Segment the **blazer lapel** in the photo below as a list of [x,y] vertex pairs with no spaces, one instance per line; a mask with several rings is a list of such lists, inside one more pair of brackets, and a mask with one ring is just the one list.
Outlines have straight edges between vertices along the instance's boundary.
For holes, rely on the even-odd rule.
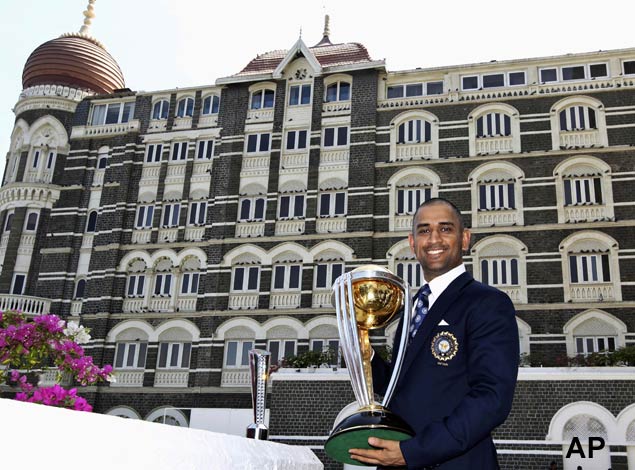
[[466,272],[459,276],[450,284],[436,301],[426,316],[415,336],[407,347],[406,354],[402,367],[399,382],[404,377],[417,356],[424,346],[428,344],[428,340],[431,333],[438,324],[443,315],[451,305],[457,298],[461,290],[468,284],[474,280],[470,273]]

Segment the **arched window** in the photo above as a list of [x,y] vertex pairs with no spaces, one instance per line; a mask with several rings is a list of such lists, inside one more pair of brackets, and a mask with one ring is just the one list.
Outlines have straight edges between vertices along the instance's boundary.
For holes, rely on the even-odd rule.
[[351,86],[349,82],[343,81],[339,81],[330,84],[326,87],[325,98],[325,102],[349,101],[351,97]]
[[524,221],[522,189],[522,182],[524,175],[521,169],[514,165],[506,162],[485,163],[470,173],[467,180],[471,183],[472,197],[472,227],[523,225]]
[[407,168],[396,173],[388,180],[389,194],[389,209],[390,213],[389,226],[390,231],[410,230],[412,227],[412,218],[420,204],[438,195],[438,189],[440,182],[438,175],[430,170],[422,168]]
[[593,353],[603,353],[615,351],[617,349],[625,346],[625,336],[627,333],[627,326],[620,320],[607,312],[600,310],[588,310],[574,316],[563,326],[563,331],[566,336],[567,350],[567,356],[573,356],[582,355],[586,356]]
[[438,158],[438,119],[431,113],[424,111],[409,111],[396,116],[391,123],[391,135],[390,158],[393,161],[402,161]]
[[220,98],[216,95],[211,95],[204,98],[203,103],[202,115],[218,114],[219,110],[220,102]]
[[165,100],[161,100],[154,103],[153,108],[152,115],[152,119],[157,120],[164,120],[168,118],[169,110],[169,101]]
[[608,143],[604,105],[597,99],[584,96],[575,96],[560,100],[551,108],[551,122],[552,146],[554,150],[579,148],[606,147]]
[[193,113],[194,103],[194,99],[190,97],[186,97],[179,100],[177,107],[177,117],[181,118],[186,117],[192,117]]
[[10,232],[13,218],[14,214],[14,212],[11,212],[7,214],[5,223],[4,228],[4,232],[6,233]]
[[36,212],[30,212],[27,216],[27,220],[25,230],[28,231],[36,231],[38,222],[38,213]]
[[86,232],[95,232],[96,228],[98,214],[97,211],[91,211],[89,214],[86,228]]
[[272,89],[262,89],[252,93],[250,105],[250,109],[254,110],[257,109],[269,108],[273,108],[274,106],[275,91]]
[[86,283],[86,279],[80,279],[77,283],[76,285],[74,299],[83,299],[85,294]]
[[521,150],[519,113],[516,109],[509,105],[502,103],[481,105],[473,110],[468,117],[469,148],[470,156],[506,153],[519,153]]

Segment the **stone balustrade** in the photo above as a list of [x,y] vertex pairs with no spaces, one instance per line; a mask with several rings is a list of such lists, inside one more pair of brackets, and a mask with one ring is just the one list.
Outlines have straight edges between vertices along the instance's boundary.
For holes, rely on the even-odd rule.
[[599,283],[577,284],[570,284],[570,290],[571,300],[575,302],[587,302],[610,301],[616,300],[614,291],[614,287],[612,283]]
[[323,103],[322,108],[322,117],[326,117],[350,114],[351,110],[351,101],[341,101],[339,102],[333,102]]
[[103,169],[99,169],[95,170],[93,175],[92,186],[102,186],[104,182],[105,170]]
[[214,114],[212,115],[205,115],[200,117],[197,128],[210,127],[217,127],[218,123],[218,114]]
[[179,227],[163,227],[159,229],[158,236],[158,242],[160,243],[173,242],[177,241],[178,237],[178,233]]
[[526,302],[522,291],[520,286],[513,286],[497,285],[495,287],[507,294],[514,303],[522,303]]
[[489,137],[477,138],[475,143],[476,145],[476,155],[491,154],[496,154],[513,153],[513,138],[510,136],[498,136],[496,137]]
[[140,312],[145,309],[146,303],[145,298],[141,297],[137,297],[133,298],[124,298],[122,306],[122,311],[125,313]]
[[268,154],[267,155],[255,156],[247,156],[243,157],[242,161],[241,176],[244,176],[260,174],[269,170],[269,166],[270,158]]
[[31,183],[50,184],[53,178],[53,170],[45,170],[41,172],[41,174],[39,170],[29,170],[25,172],[24,182]]
[[246,119],[248,123],[252,124],[257,123],[268,122],[273,121],[274,115],[274,108],[265,108],[261,109],[249,109]]
[[433,144],[429,142],[427,143],[420,143],[398,144],[396,146],[395,153],[395,160],[400,161],[431,159],[434,157],[433,152]]
[[155,312],[166,312],[173,311],[173,305],[171,297],[166,297],[154,296],[150,298],[148,310]]
[[601,144],[599,131],[596,129],[589,129],[591,130],[571,131],[560,131],[560,148],[586,148],[594,146],[600,146]]
[[305,219],[291,219],[289,220],[280,220],[276,221],[275,230],[275,234],[280,236],[289,235],[298,235],[304,233],[305,229]]
[[151,239],[152,229],[136,229],[132,231],[131,242],[136,243],[143,244],[150,243]]
[[83,300],[79,299],[81,300],[73,300],[71,303],[71,307],[70,311],[71,315],[80,315],[82,311],[83,301]]
[[517,209],[511,209],[509,210],[502,210],[480,211],[477,214],[477,223],[479,227],[496,226],[509,226],[518,223],[519,213]]
[[249,369],[226,369],[222,371],[221,378],[221,387],[245,387],[251,385],[251,379]]
[[394,215],[394,231],[410,231],[412,227],[413,215]]
[[192,126],[192,121],[193,123],[192,117],[176,117],[174,120],[173,125],[173,129],[175,130],[190,129]]
[[265,223],[263,222],[240,222],[236,224],[236,237],[259,237],[264,235]]
[[156,132],[165,132],[167,129],[167,120],[165,119],[160,120],[158,119],[152,119],[149,123],[147,132],[149,133]]
[[185,240],[190,241],[198,241],[203,240],[205,232],[205,226],[189,226],[185,228],[185,232],[184,236]]
[[155,373],[155,377],[154,384],[155,387],[187,387],[188,383],[189,375],[189,370],[177,370],[161,369],[157,369]]
[[332,302],[332,289],[318,290],[317,289],[313,291],[312,300],[312,308],[318,308],[333,307]]
[[142,173],[140,181],[140,185],[156,185],[160,175],[161,166],[158,164],[145,164],[142,169]]
[[581,205],[579,206],[565,206],[564,208],[565,222],[578,222],[604,220],[609,218],[608,208],[604,205]]
[[94,233],[84,233],[82,237],[82,240],[81,249],[89,250],[93,248],[94,240]]
[[301,296],[301,292],[272,292],[270,296],[270,308],[275,309],[291,309],[300,307]]
[[74,126],[71,132],[71,139],[75,139],[102,136],[109,136],[121,134],[125,134],[131,132],[139,132],[140,128],[140,120],[132,120],[125,123],[106,124],[102,125]]
[[18,249],[18,254],[23,255],[30,256],[33,251],[36,238],[36,234],[27,233],[23,233],[21,236],[20,243]]
[[320,218],[316,219],[316,233],[341,233],[346,231],[347,221],[345,217],[331,217],[329,218]]
[[228,305],[229,309],[233,310],[237,310],[256,309],[258,305],[259,294],[257,293],[230,293]]
[[197,299],[196,295],[191,297],[184,297],[178,298],[177,303],[177,307],[178,311],[183,312],[196,312]]
[[283,153],[281,159],[280,166],[281,170],[304,169],[308,167],[309,157],[308,153],[305,150],[301,153]]
[[170,162],[167,168],[166,179],[176,179],[180,181],[184,178],[186,171],[186,166],[185,161],[178,161]]
[[144,373],[144,369],[120,369],[113,372],[116,381],[110,383],[110,387],[139,387],[143,386]]
[[320,166],[322,167],[326,166],[343,165],[348,164],[350,153],[350,149],[346,148],[347,149],[329,150],[322,149],[320,155]]

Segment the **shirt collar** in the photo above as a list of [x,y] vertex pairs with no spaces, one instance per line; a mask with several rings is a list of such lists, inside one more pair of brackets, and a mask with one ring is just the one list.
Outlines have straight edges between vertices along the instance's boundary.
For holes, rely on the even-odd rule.
[[431,295],[435,297],[433,298],[438,298],[453,281],[462,274],[466,272],[465,266],[463,263],[443,274],[435,278],[429,282],[425,281],[425,275],[424,278],[424,284],[428,283],[431,291]]

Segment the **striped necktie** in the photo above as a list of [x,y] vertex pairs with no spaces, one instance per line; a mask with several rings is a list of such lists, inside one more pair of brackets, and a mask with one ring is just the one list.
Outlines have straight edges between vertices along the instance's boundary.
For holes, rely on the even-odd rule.
[[425,317],[428,312],[428,304],[429,306],[428,297],[431,292],[430,288],[428,284],[419,289],[416,299],[415,314],[414,318],[411,323],[410,328],[410,340],[412,340],[416,334]]

